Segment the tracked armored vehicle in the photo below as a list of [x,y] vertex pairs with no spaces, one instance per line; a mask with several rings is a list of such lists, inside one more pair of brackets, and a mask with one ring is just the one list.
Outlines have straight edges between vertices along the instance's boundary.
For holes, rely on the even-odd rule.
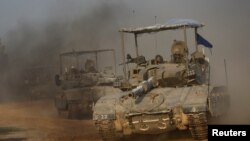
[[22,70],[23,79],[24,81],[25,87],[30,98],[33,100],[45,98],[49,98],[53,97],[53,95],[57,90],[56,86],[54,84],[53,76],[56,71],[55,72],[55,67],[51,66],[31,66]]
[[[125,75],[127,79],[132,75],[136,75],[138,85],[130,90],[116,95],[102,96],[96,103],[94,107],[93,119],[101,136],[104,141],[118,140],[125,136],[136,134],[157,134],[166,133],[173,130],[189,130],[195,140],[202,140],[207,138],[207,127],[208,119],[224,115],[226,113],[229,103],[229,97],[226,86],[213,86],[210,82],[210,65],[208,60],[203,52],[199,50],[197,35],[198,28],[205,26],[197,21],[186,19],[175,19],[163,25],[155,25],[147,27],[133,28],[124,28],[120,30],[122,41],[122,50],[124,51],[123,37],[125,32],[135,34],[136,52],[137,57],[134,59],[137,66],[136,70]],[[184,41],[179,41],[175,40],[171,49],[172,54],[170,61],[164,60],[162,56],[156,55],[155,59],[140,61],[142,57],[138,53],[137,36],[146,33],[150,33],[169,30],[184,30]],[[194,29],[196,45],[194,53],[190,55],[188,51],[186,33],[188,29]],[[123,51],[124,69],[126,69],[125,55]]]
[[[102,50],[80,51],[67,52],[60,54],[60,75],[55,75],[55,81],[57,85],[61,87],[61,91],[55,98],[55,105],[57,109],[60,116],[65,118],[76,119],[80,119],[84,117],[88,117],[92,115],[92,106],[95,101],[100,97],[106,94],[110,94],[121,91],[119,89],[113,88],[113,83],[115,79],[115,71],[116,70],[112,70],[112,66],[111,66],[103,71],[99,71],[98,64],[98,54],[105,52],[111,52],[115,59],[115,55],[114,50],[110,49],[106,49]],[[95,62],[92,60],[86,58],[87,55],[94,55],[96,59]],[[84,63],[83,60],[87,60]],[[116,60],[113,60],[114,64]],[[115,64],[114,68],[115,69]]]

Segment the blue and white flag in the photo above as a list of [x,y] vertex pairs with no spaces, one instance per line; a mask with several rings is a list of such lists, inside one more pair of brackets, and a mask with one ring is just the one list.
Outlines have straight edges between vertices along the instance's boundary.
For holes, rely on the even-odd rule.
[[208,41],[200,35],[197,33],[196,36],[197,43],[199,46],[199,44],[204,46],[208,48],[213,48],[213,45]]

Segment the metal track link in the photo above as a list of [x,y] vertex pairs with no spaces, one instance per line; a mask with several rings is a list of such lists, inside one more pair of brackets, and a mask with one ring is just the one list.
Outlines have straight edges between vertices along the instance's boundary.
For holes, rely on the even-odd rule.
[[206,113],[193,113],[188,115],[189,119],[189,129],[191,133],[193,138],[195,139],[193,140],[206,140],[208,135],[207,126],[207,122]]
[[118,141],[120,140],[118,136],[116,135],[115,130],[115,126],[113,121],[111,120],[106,120],[104,121],[98,121],[95,123],[98,129],[99,133],[102,138],[103,141]]

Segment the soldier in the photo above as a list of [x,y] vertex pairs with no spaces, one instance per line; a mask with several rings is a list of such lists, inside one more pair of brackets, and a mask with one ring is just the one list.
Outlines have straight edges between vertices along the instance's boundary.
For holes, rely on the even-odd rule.
[[160,55],[156,55],[155,58],[155,62],[156,64],[160,64],[164,63],[163,57]]
[[88,72],[93,72],[93,73],[97,72],[96,67],[95,69],[95,64],[93,60],[87,60],[85,64],[85,71]]
[[187,48],[184,42],[182,41],[177,41],[175,39],[171,49],[172,55],[171,62],[174,63],[185,63],[185,57],[187,53]]
[[205,59],[205,55],[201,52],[199,51],[195,51],[195,52],[191,54],[191,58],[192,57],[190,61],[190,66],[191,64],[190,68],[192,68],[195,72],[196,77],[195,75],[195,77],[196,81],[200,84],[202,84],[206,82],[207,75],[206,75],[208,70],[209,64]]
[[198,51],[195,51],[195,52],[191,54],[191,58],[190,62],[192,63],[196,63],[203,64],[205,63],[205,56],[202,52]]
[[75,74],[74,75],[78,73],[78,69],[74,66],[71,66],[70,71],[71,74]]

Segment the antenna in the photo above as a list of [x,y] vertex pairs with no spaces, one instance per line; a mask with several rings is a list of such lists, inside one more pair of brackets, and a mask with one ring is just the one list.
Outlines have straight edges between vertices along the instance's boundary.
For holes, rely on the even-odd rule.
[[211,72],[210,63],[208,63],[208,92],[209,94],[210,84],[211,76]]
[[135,18],[136,20],[135,15],[135,10],[132,11],[132,12],[134,20],[134,26],[136,26],[136,25]]
[[224,59],[224,63],[225,71],[226,81],[226,85],[228,88],[228,77],[227,68],[226,59]]

